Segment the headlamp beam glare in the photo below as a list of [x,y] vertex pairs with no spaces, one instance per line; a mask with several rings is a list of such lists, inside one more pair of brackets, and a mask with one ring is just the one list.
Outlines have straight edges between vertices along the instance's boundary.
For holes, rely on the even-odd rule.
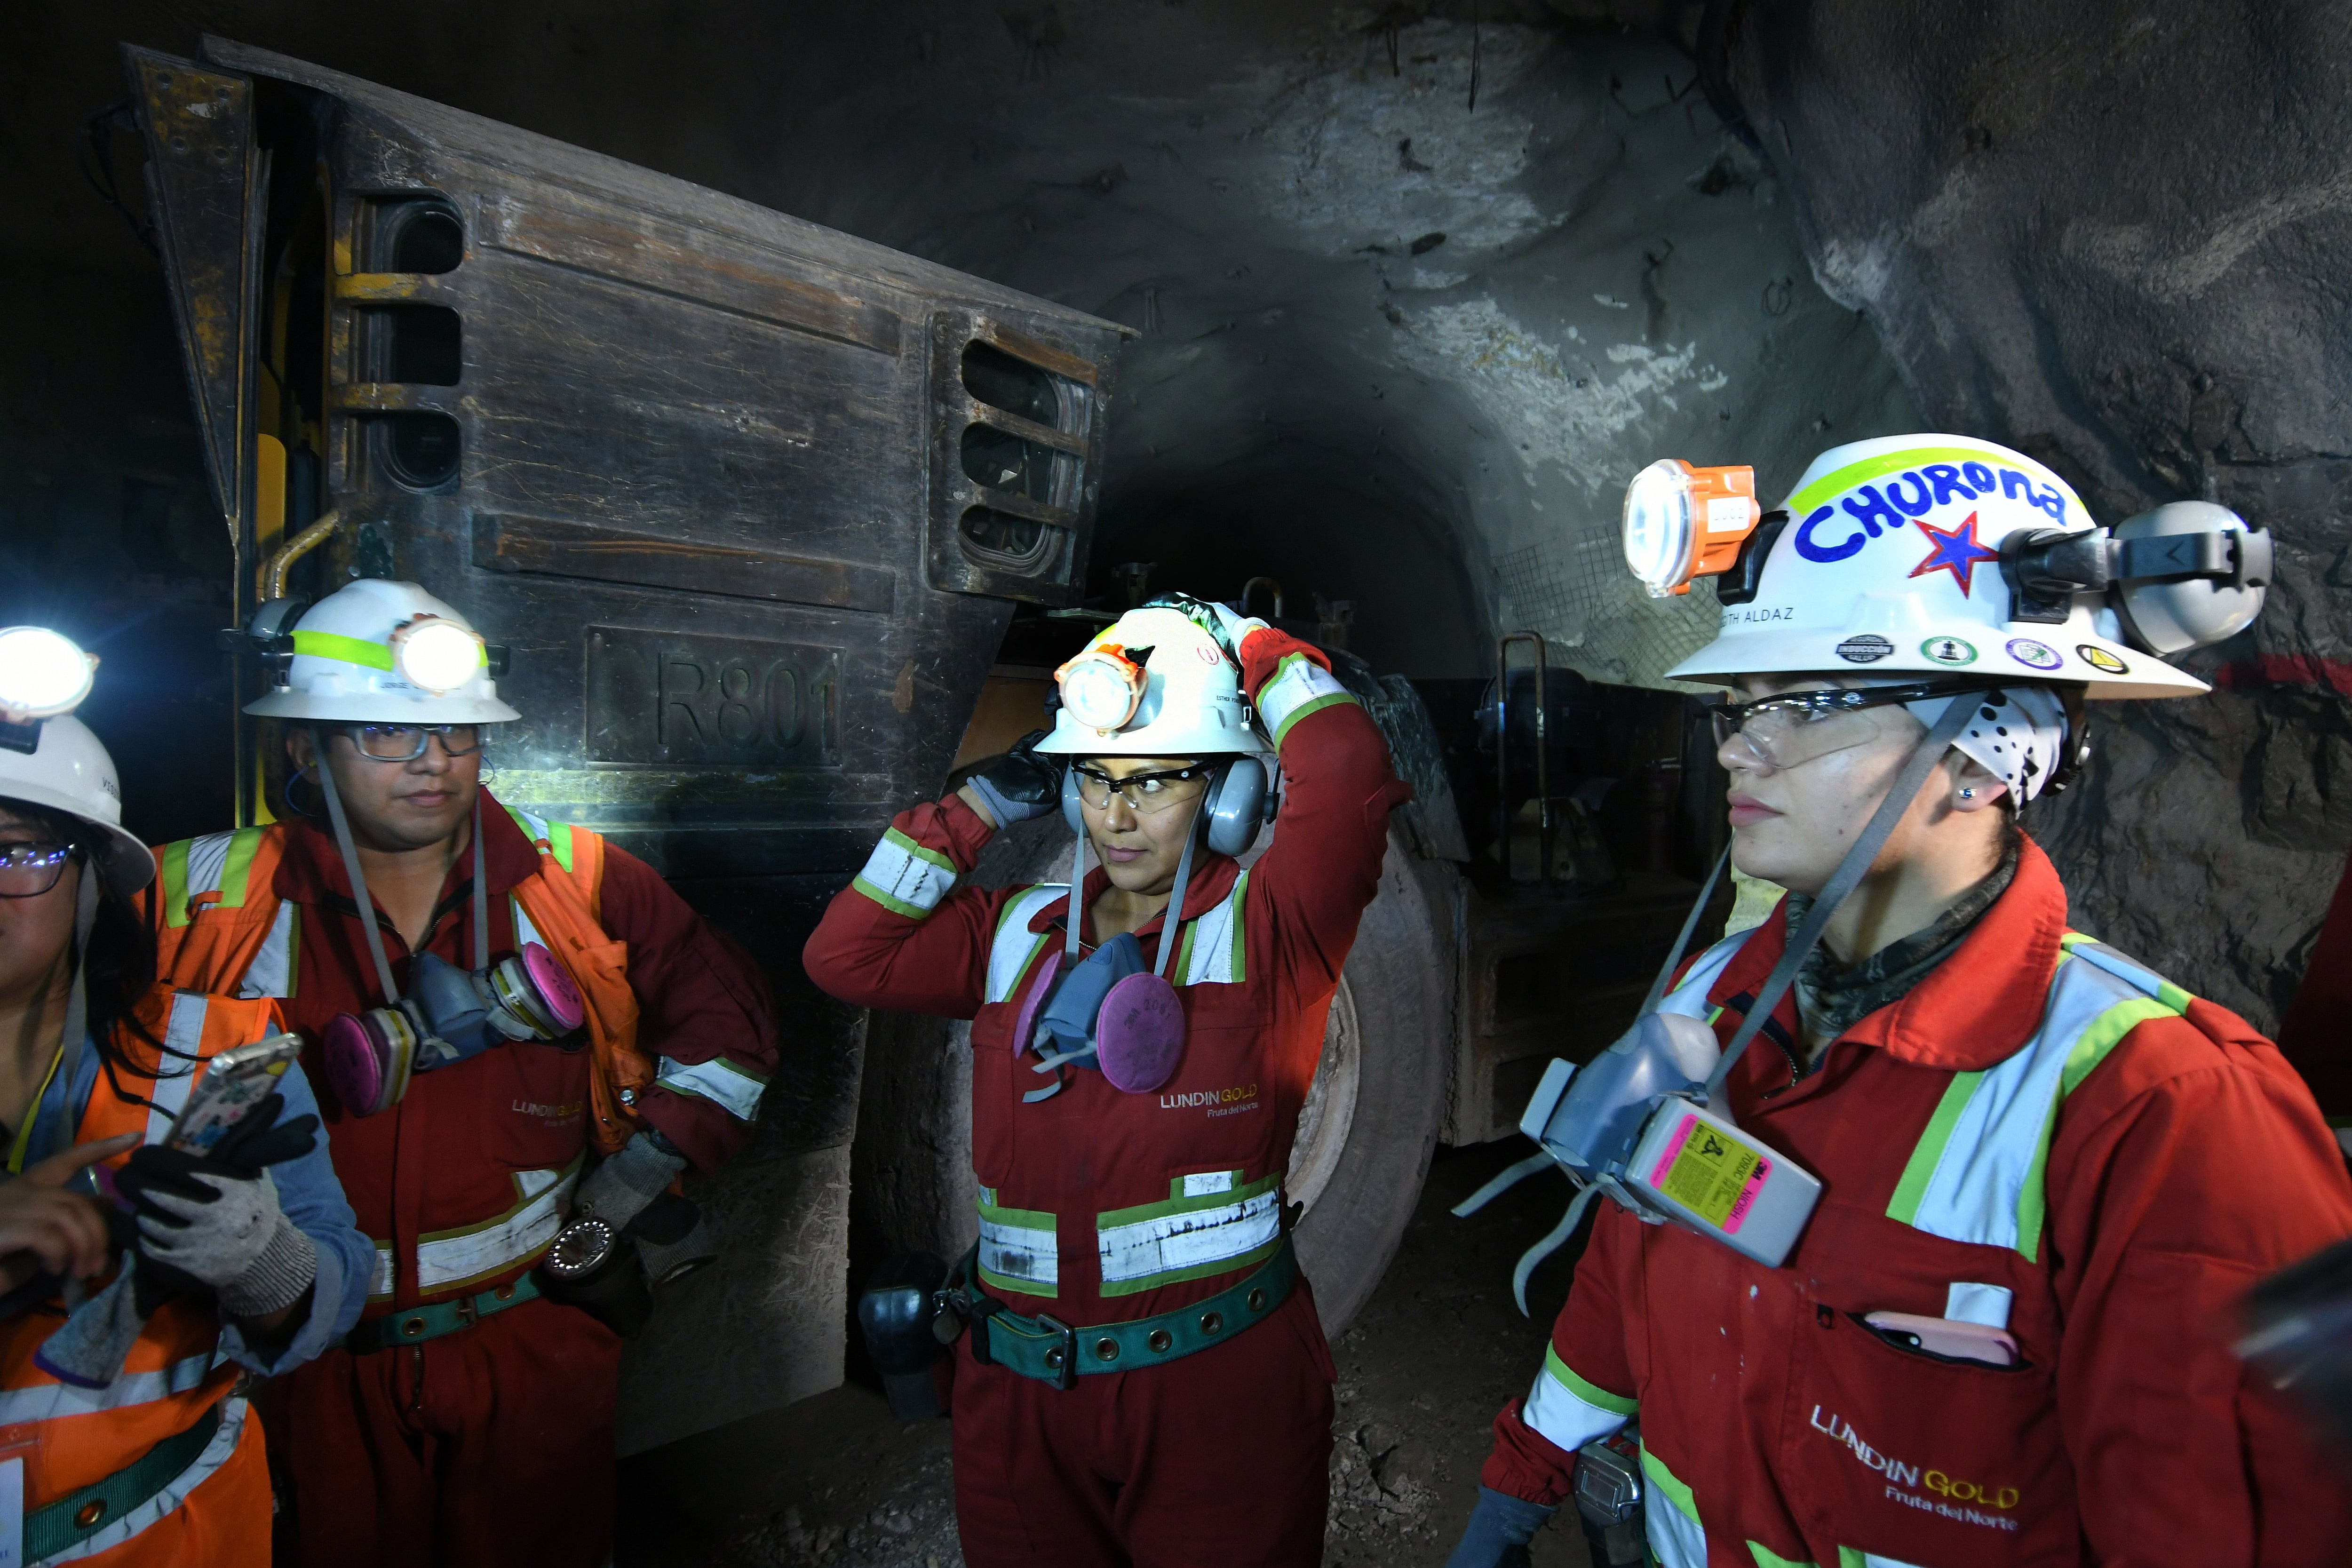
[[1083,651],[1056,670],[1056,680],[1064,706],[1081,725],[1107,733],[1122,729],[1134,716],[1141,703],[1148,677],[1141,667],[1127,657],[1123,648],[1108,644]]
[[478,635],[438,616],[421,616],[394,630],[392,639],[396,670],[407,683],[437,696],[457,689],[470,680],[485,663],[484,642]]
[[1629,568],[1654,598],[1684,595],[1696,577],[1720,574],[1736,564],[1740,549],[1763,515],[1755,499],[1754,468],[1743,466],[1701,468],[1670,458],[1652,464],[1636,476],[1626,490],[1622,516],[1622,546]]
[[89,696],[99,660],[63,635],[41,626],[12,626],[0,631],[0,717],[16,725],[69,713]]

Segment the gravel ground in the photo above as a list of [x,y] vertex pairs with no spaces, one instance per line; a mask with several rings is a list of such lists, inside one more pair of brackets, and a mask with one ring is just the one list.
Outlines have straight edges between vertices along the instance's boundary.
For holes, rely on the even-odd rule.
[[[1380,1290],[1333,1350],[1339,1373],[1327,1568],[1419,1568],[1442,1563],[1474,1501],[1495,1411],[1533,1376],[1549,1323],[1565,1295],[1569,1268],[1557,1259],[1538,1273],[1529,1294],[1534,1320],[1522,1319],[1510,1300],[1509,1274],[1517,1252],[1556,1221],[1568,1184],[1555,1174],[1536,1179],[1467,1221],[1445,1210],[1522,1152],[1517,1142],[1438,1153],[1420,1206]],[[953,1521],[948,1423],[905,1426],[891,1419],[878,1390],[854,1384],[625,1462],[617,1568],[963,1568]],[[1557,1521],[1535,1543],[1538,1568],[1586,1568],[1588,1559],[1572,1521]]]

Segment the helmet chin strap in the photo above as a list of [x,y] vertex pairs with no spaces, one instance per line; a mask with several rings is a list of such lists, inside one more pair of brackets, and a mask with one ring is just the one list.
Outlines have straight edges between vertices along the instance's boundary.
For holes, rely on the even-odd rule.
[[[101,895],[100,886],[100,870],[94,857],[85,855],[77,885],[75,933],[70,957],[72,971],[60,1042],[61,1058],[58,1070],[69,1091],[88,1033],[87,957]],[[27,1121],[39,1111],[37,1103],[26,1115]]]
[[[317,774],[325,798],[333,833],[352,887],[366,944],[387,1005],[397,1005],[401,999],[381,938],[371,897],[334,777],[323,731],[315,724],[310,727],[317,757]],[[478,831],[476,837],[478,855],[479,840]]]

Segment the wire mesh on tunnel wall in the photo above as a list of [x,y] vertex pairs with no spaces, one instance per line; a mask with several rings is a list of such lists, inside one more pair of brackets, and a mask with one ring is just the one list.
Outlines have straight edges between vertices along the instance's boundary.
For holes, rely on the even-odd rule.
[[1598,680],[1655,688],[1668,687],[1664,672],[1713,638],[1720,617],[1711,580],[1703,580],[1685,596],[1663,601],[1648,598],[1627,573],[1614,529],[1602,534],[1522,547],[1497,558],[1503,630],[1534,629],[1546,638],[1550,660]]

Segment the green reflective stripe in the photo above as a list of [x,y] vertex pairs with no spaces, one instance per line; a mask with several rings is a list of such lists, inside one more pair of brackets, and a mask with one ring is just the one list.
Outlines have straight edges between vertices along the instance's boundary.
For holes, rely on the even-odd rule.
[[688,1065],[665,1056],[660,1058],[656,1082],[663,1089],[712,1100],[739,1121],[754,1121],[768,1079],[719,1056],[700,1063]]
[[[1826,499],[1841,494],[1872,479],[1931,462],[1974,463],[2023,473],[2013,458],[1978,448],[1925,447],[1887,453],[1870,458],[1827,474],[1790,497],[1786,509],[1798,519]],[[2079,510],[2082,504],[2063,480],[2053,480],[2067,501]]]
[[996,1203],[994,1188],[980,1188],[978,1194],[980,1226],[977,1252],[979,1272],[983,1282],[1009,1291],[1050,1297],[1058,1295],[1058,1221],[1055,1213],[1004,1207]]
[[1274,673],[1259,689],[1256,700],[1260,714],[1277,750],[1298,720],[1329,706],[1357,701],[1335,678],[1303,652],[1293,652],[1280,659]]
[[567,823],[551,822],[547,824],[547,840],[551,854],[562,870],[568,874],[573,869],[574,846],[572,826]]
[[1856,1548],[1841,1546],[1839,1550],[1839,1568],[1920,1568],[1916,1564],[1881,1554],[1870,1552]]
[[1342,705],[1360,705],[1355,696],[1344,690],[1317,697],[1290,710],[1270,738],[1278,750],[1287,735],[1299,721],[1331,707]]
[[953,876],[957,874],[957,868],[948,856],[921,844],[895,827],[886,830],[885,839],[896,845],[911,857],[926,861]]
[[1097,1213],[1097,1230],[1113,1228],[1171,1215],[1227,1205],[1270,1191],[1279,1183],[1279,1176],[1269,1176],[1255,1183],[1198,1192],[1189,1195],[1181,1188],[1188,1178],[1179,1177],[1171,1181],[1171,1195],[1169,1199],[1133,1207]]
[[1645,1536],[1653,1560],[1664,1568],[1706,1568],[1708,1553],[1705,1535],[1691,1489],[1672,1474],[1643,1444],[1641,1449],[1642,1468],[1656,1493],[1668,1499],[1674,1505],[1671,1509],[1650,1506],[1644,1510]]
[[218,908],[242,908],[246,901],[248,876],[265,830],[258,826],[241,829],[236,833],[229,847],[220,879]]
[[394,670],[394,658],[388,645],[325,632],[299,630],[292,633],[295,652],[299,655],[325,658],[386,671]]
[[1889,1217],[1906,1225],[1915,1225],[1922,1198],[1950,1139],[1953,1129],[1985,1077],[1981,1070],[1956,1073],[1903,1172],[1886,1212]]
[[161,889],[166,927],[173,929],[185,927],[189,922],[188,898],[188,858],[190,840],[180,840],[169,844],[163,853],[160,868]]
[[1243,871],[1225,898],[1188,925],[1181,941],[1174,970],[1180,984],[1242,984],[1246,982],[1246,948],[1244,919],[1250,872]]
[[1559,1357],[1556,1349],[1548,1343],[1546,1353],[1546,1369],[1585,1403],[1629,1418],[1636,1413],[1639,1404],[1635,1399],[1612,1394],[1581,1377]]
[[1210,1186],[1202,1178],[1175,1178],[1171,1199],[1097,1215],[1097,1257],[1103,1297],[1128,1295],[1224,1272],[1269,1258],[1281,1238],[1278,1189],[1281,1178],[1279,1173],[1245,1185]]
[[1643,1470],[1659,1490],[1672,1501],[1679,1512],[1695,1524],[1700,1521],[1691,1489],[1674,1475],[1644,1443],[1640,1447],[1640,1458]]
[[2030,1173],[2018,1200],[2018,1251],[2030,1261],[2037,1261],[2039,1241],[2046,1215],[2046,1167],[2061,1105],[2137,1025],[2157,1018],[2179,1016],[2179,1011],[2151,997],[2123,1001],[2101,1014],[2075,1040],[2063,1068],[2059,1092],[2053,1100]]
[[1819,1568],[1811,1560],[1784,1558],[1759,1542],[1750,1540],[1747,1544],[1759,1568]]

